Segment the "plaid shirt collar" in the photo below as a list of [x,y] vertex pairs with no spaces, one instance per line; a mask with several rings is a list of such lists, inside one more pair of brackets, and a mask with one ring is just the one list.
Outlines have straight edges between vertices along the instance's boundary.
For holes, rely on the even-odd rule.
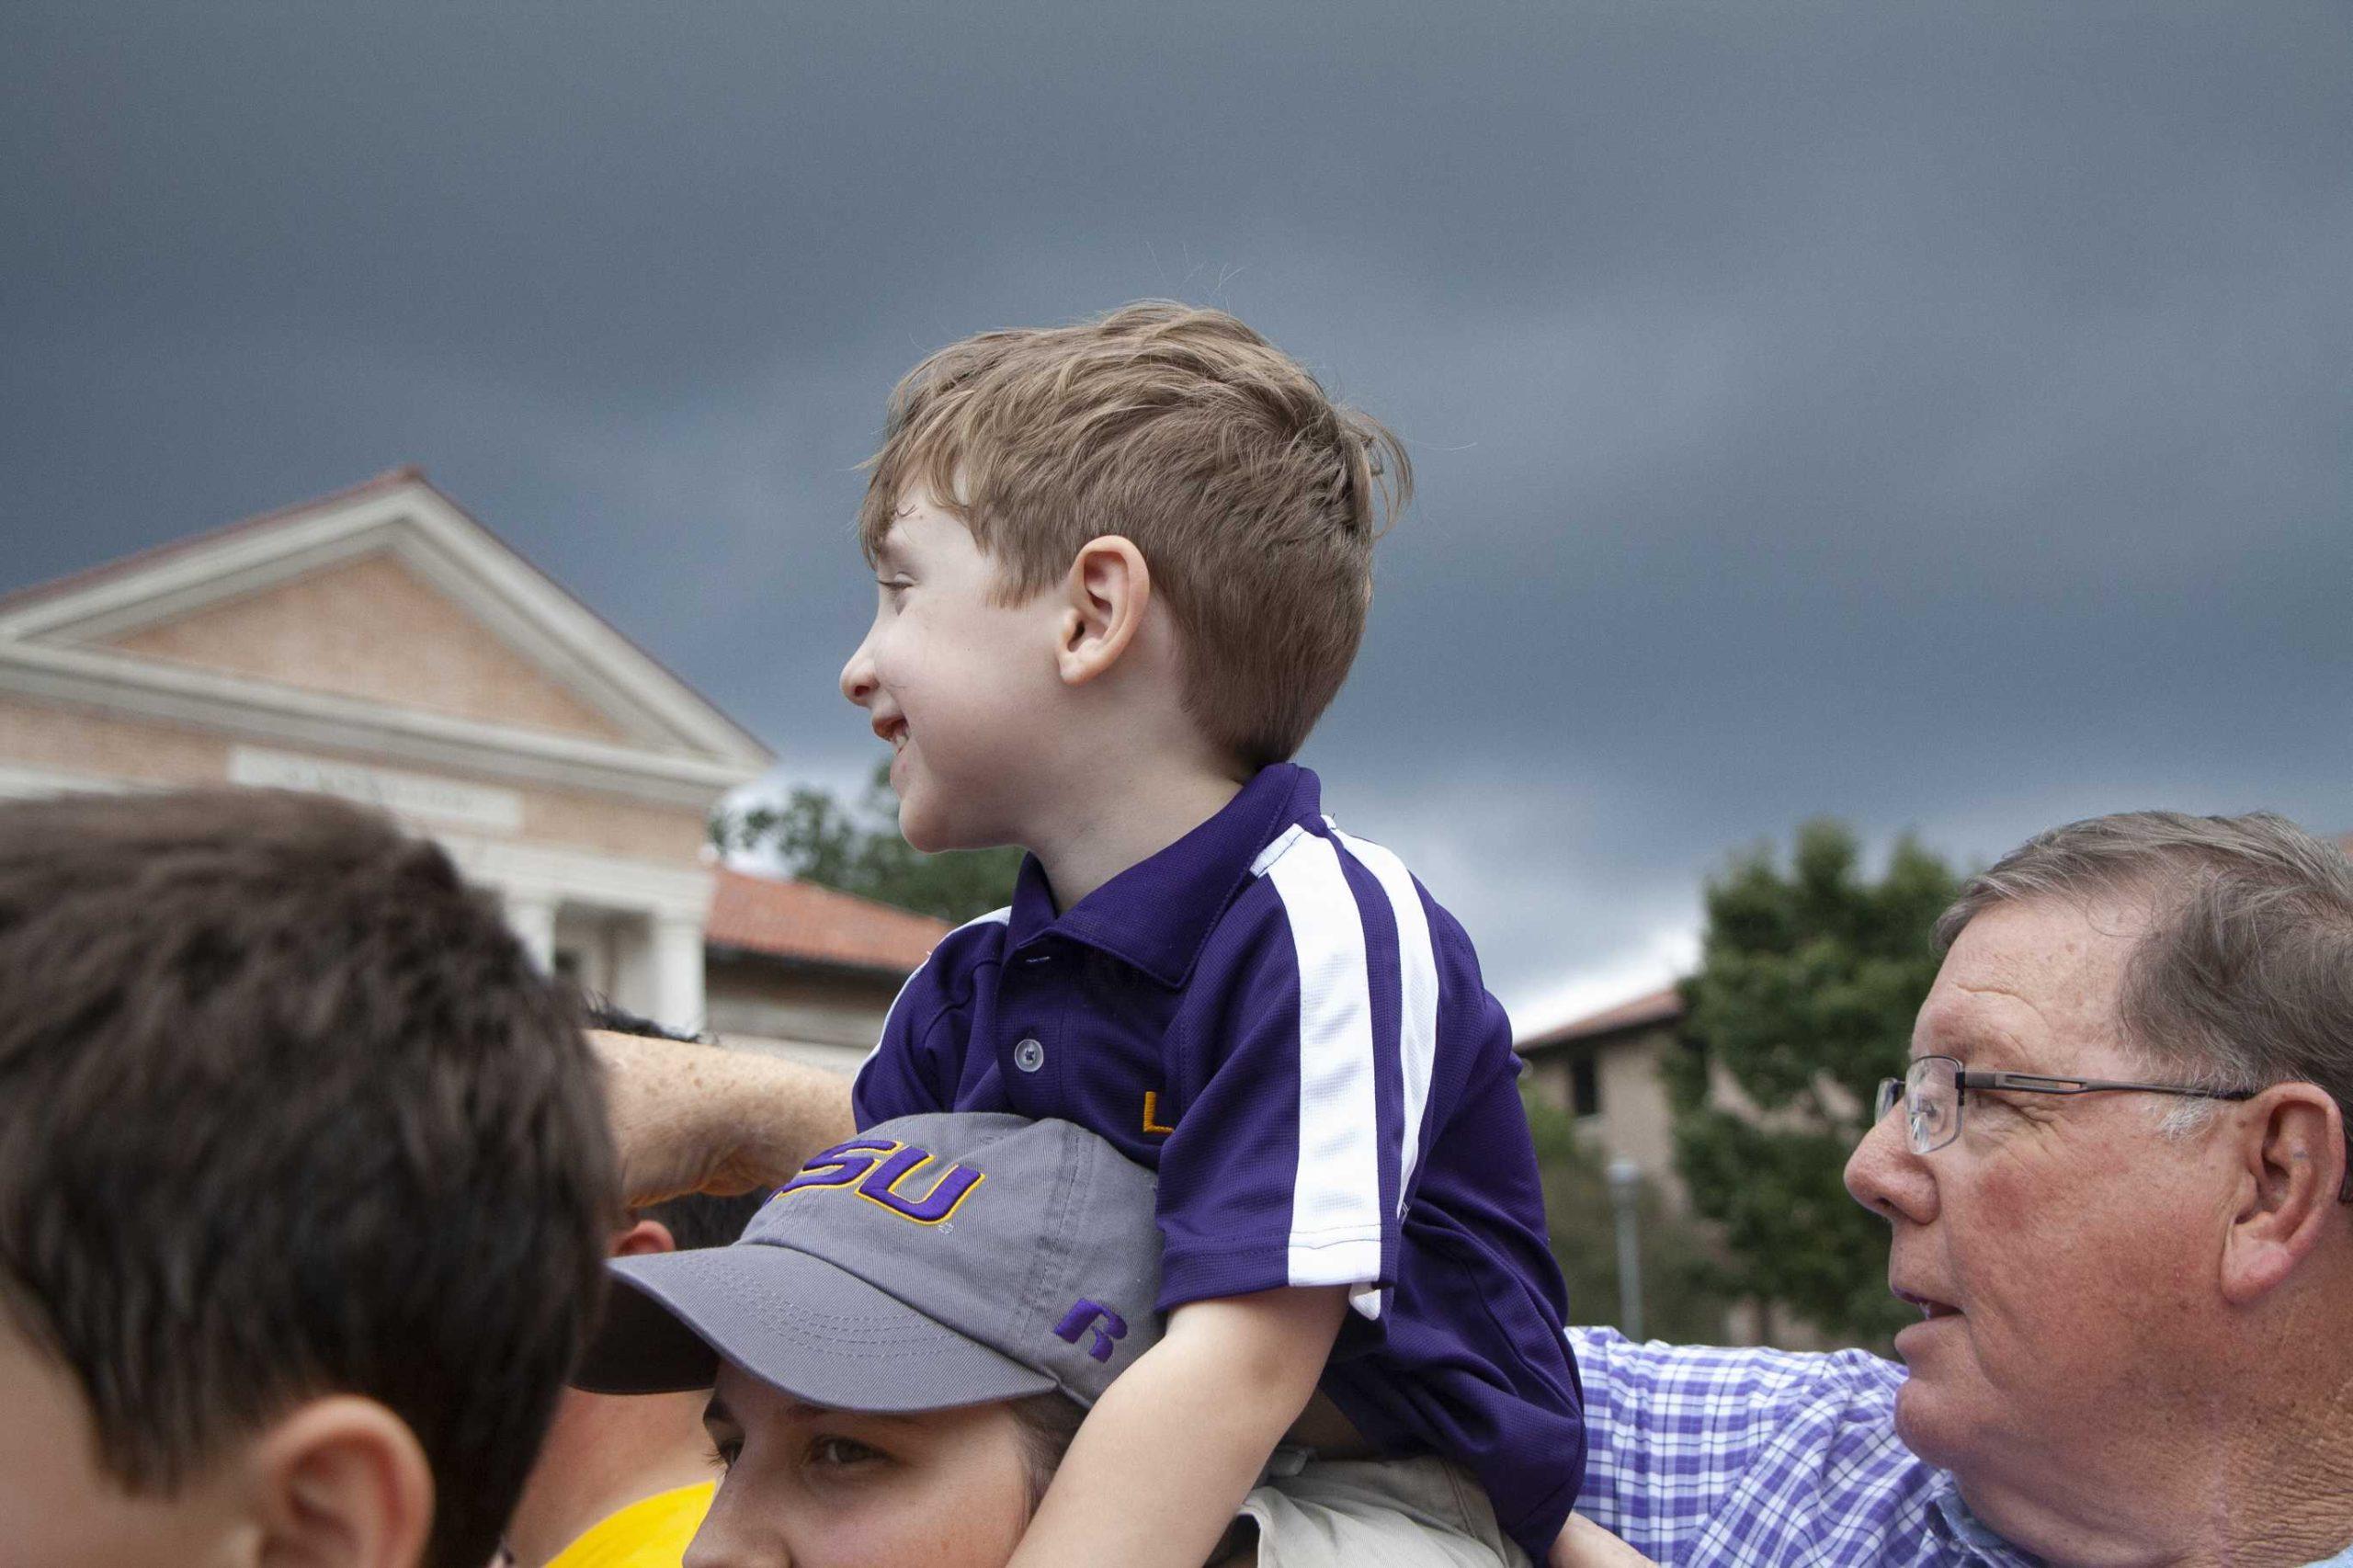
[[[1894,1434],[1893,1406],[1905,1372],[1899,1365],[1859,1351],[1812,1353],[1630,1342],[1611,1329],[1568,1330],[1585,1391],[1589,1455],[1578,1511],[1658,1562],[1820,1568],[2041,1568],[2041,1560],[2003,1540],[1967,1508],[1951,1476],[1913,1455]],[[2351,1546],[2308,1568],[2353,1568]]]

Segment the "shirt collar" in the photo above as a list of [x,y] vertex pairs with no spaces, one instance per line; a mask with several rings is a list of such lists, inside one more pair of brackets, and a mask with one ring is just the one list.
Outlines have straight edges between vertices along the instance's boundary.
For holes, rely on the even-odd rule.
[[1122,871],[1058,917],[1043,870],[1033,855],[1025,858],[1017,879],[1009,922],[1008,952],[1051,933],[1106,952],[1173,988],[1184,983],[1213,927],[1247,880],[1257,854],[1291,823],[1318,814],[1321,785],[1312,771],[1279,763],[1261,770],[1219,812],[1169,846]]

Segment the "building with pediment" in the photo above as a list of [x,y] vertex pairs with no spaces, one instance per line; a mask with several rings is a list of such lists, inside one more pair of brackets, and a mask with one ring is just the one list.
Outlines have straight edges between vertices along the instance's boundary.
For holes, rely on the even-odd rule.
[[630,1008],[676,1025],[711,1027],[818,1061],[855,1061],[902,980],[945,928],[940,923],[824,890],[726,870],[706,851],[708,813],[723,792],[759,777],[775,760],[766,745],[493,535],[410,468],[349,489],[0,597],[0,796],[229,784],[316,790],[379,804],[444,844],[472,881],[496,891],[517,932],[542,963]]

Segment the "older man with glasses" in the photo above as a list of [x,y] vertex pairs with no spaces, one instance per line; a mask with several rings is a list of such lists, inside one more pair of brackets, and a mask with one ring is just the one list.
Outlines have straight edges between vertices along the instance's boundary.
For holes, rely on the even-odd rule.
[[2353,1199],[2344,1106],[2353,1102],[2353,862],[2281,819],[2133,813],[2080,823],[2040,835],[1972,881],[1938,927],[1947,956],[1916,1022],[1908,1072],[1881,1087],[1876,1120],[1847,1164],[1849,1191],[1892,1223],[1890,1287],[1923,1314],[1895,1338],[1903,1368],[1855,1352],[1821,1356],[1631,1344],[1604,1331],[1577,1333],[1592,1446],[1582,1510],[1649,1554],[1687,1562],[1972,1564],[2353,1564]]
[[[1947,957],[1915,1024],[1910,1068],[1881,1090],[1878,1117],[1847,1167],[1849,1191],[1891,1223],[1890,1287],[1923,1313],[1895,1338],[1903,1366],[1870,1356],[1632,1344],[1608,1330],[1571,1330],[1586,1389],[1589,1451],[1579,1511],[1646,1555],[1677,1563],[2028,1568],[2031,1563],[2353,1568],[2353,1165],[2345,1107],[2353,1104],[2353,861],[2279,817],[2200,818],[2147,812],[2094,819],[2040,835],[1973,880],[1938,925]],[[744,1099],[696,1161],[730,1163],[768,1112]],[[1616,1541],[1594,1542],[1590,1563],[1628,1562]]]

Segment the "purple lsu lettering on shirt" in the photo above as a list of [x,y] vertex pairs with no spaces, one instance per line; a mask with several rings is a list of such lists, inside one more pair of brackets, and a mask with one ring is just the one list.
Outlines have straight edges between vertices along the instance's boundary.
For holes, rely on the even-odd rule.
[[1512,1536],[1540,1562],[1575,1497],[1585,1457],[1581,1392],[1563,1336],[1566,1295],[1546,1239],[1540,1183],[1519,1096],[1509,1021],[1483,984],[1468,937],[1390,851],[1346,834],[1323,815],[1313,774],[1282,764],[1261,770],[1211,820],[1063,910],[1034,858],[1024,862],[1011,906],[951,932],[904,988],[853,1093],[858,1126],[934,1110],[1005,1111],[1076,1122],[1159,1175],[1155,1214],[1163,1250],[1159,1310],[1288,1287],[1345,1287],[1353,1301],[1322,1386],[1368,1438],[1388,1453],[1442,1453],[1475,1473]]
[[908,1221],[927,1225],[944,1222],[984,1179],[983,1173],[959,1164],[944,1164],[929,1187],[918,1197],[902,1189],[902,1185],[938,1157],[926,1150],[888,1140],[853,1140],[825,1151],[808,1162],[801,1173],[776,1191],[771,1202],[797,1192],[849,1189]]
[[1128,1324],[1120,1314],[1091,1300],[1082,1299],[1075,1302],[1052,1332],[1063,1341],[1075,1345],[1082,1334],[1093,1334],[1086,1352],[1097,1361],[1108,1363],[1113,1353],[1115,1342],[1125,1337],[1129,1331]]

